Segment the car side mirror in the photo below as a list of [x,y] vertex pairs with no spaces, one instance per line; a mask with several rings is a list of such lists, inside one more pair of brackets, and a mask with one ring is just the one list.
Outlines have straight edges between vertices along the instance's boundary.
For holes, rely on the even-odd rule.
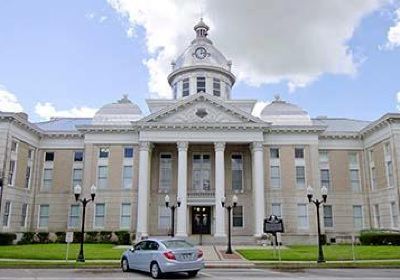
[[129,251],[134,252],[135,250],[134,246],[133,248],[132,246],[129,250]]

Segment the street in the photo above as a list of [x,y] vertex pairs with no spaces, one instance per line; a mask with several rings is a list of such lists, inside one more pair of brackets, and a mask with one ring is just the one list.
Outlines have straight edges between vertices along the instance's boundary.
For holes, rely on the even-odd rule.
[[[266,278],[283,280],[288,279],[340,279],[344,280],[349,279],[383,279],[387,280],[392,279],[399,279],[399,274],[400,270],[392,269],[315,269],[295,271],[279,271],[264,269],[206,269],[201,271],[195,279],[264,279]],[[139,279],[137,280],[152,279],[149,275],[137,272],[123,273],[118,270],[111,269],[107,270],[96,269],[0,269],[0,280],[10,279],[39,280],[44,279],[48,280],[52,279],[56,280],[61,279],[94,279],[98,280],[131,279]],[[162,279],[187,279],[186,274],[179,274],[167,275]]]

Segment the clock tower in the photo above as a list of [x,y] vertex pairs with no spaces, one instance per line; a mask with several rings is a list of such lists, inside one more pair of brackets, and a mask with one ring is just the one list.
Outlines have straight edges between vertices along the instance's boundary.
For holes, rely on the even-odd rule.
[[176,60],[172,62],[172,71],[168,77],[168,81],[172,89],[173,93],[174,99],[180,99],[200,92],[204,92],[225,100],[230,100],[231,89],[235,82],[235,77],[231,71],[231,61],[226,59],[224,55],[214,46],[212,40],[207,39],[209,28],[201,18],[200,21],[193,27],[196,33],[196,37],[180,56]]

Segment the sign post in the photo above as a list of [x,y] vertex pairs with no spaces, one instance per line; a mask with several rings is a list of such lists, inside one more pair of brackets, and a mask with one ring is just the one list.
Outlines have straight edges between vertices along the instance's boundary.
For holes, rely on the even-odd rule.
[[274,215],[272,215],[265,219],[264,220],[264,224],[263,229],[264,233],[269,233],[273,235],[273,239],[274,257],[275,255],[276,245],[278,245],[278,251],[279,261],[281,260],[280,249],[281,237],[280,233],[284,233],[284,229],[283,220]]
[[66,232],[66,236],[65,241],[67,243],[66,256],[66,262],[68,261],[69,249],[70,242],[71,244],[73,241],[73,237],[74,233],[72,232]]

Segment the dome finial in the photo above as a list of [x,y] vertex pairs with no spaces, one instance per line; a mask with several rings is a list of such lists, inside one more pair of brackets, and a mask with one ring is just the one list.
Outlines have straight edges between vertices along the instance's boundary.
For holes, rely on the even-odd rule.
[[199,22],[194,26],[194,30],[195,30],[197,38],[202,37],[204,38],[207,37],[209,28],[204,22],[202,17],[201,17]]
[[118,103],[121,104],[132,103],[129,99],[127,94],[123,94],[123,95],[122,99],[118,100]]

